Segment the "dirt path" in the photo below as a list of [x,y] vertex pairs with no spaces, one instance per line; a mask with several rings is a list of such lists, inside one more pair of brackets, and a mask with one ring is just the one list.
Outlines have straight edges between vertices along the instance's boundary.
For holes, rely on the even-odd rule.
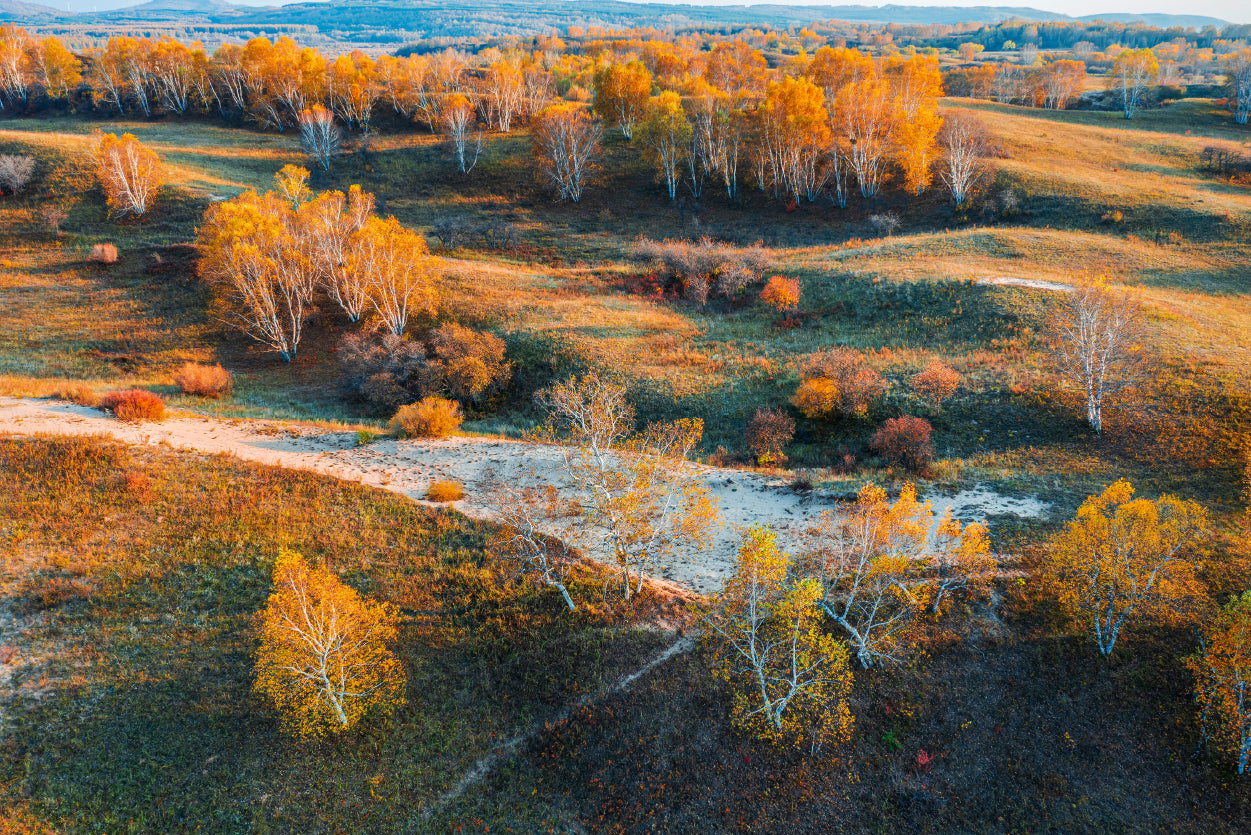
[[1005,277],[989,277],[978,280],[978,285],[1013,286],[1017,286],[1026,288],[1047,290],[1064,293],[1072,292],[1073,288],[1071,285],[1037,279],[1029,279],[1003,276]]
[[[251,420],[177,416],[158,424],[125,424],[96,409],[51,400],[0,398],[0,432],[17,434],[102,435],[130,444],[164,444],[173,448],[210,454],[225,453],[246,460],[289,468],[304,469],[387,489],[421,502],[432,479],[451,479],[466,485],[467,498],[454,506],[470,517],[490,518],[490,510],[476,500],[475,485],[490,468],[514,477],[560,484],[561,448],[502,439],[463,437],[432,441],[380,439],[361,447],[354,432],[329,431],[316,427]],[[797,492],[778,479],[731,469],[702,467],[708,491],[716,498],[724,522],[715,533],[711,547],[680,555],[671,566],[662,566],[656,574],[700,593],[715,592],[731,568],[741,526],[772,524],[783,547],[793,547],[810,519],[833,504],[830,498],[819,491]],[[949,506],[956,517],[968,520],[999,514],[1039,516],[1047,507],[1036,500],[1001,497],[981,485],[951,497],[931,496],[937,513]]]

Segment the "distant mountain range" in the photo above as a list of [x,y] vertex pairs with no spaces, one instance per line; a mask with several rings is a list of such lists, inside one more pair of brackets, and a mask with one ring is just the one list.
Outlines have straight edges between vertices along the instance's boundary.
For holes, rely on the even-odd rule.
[[573,25],[624,26],[789,26],[827,20],[875,23],[923,24],[972,22],[993,24],[1010,19],[1038,21],[1103,21],[1126,23],[1143,23],[1161,28],[1221,26],[1227,22],[1217,18],[1195,15],[1147,14],[1096,14],[1077,18],[1032,8],[989,6],[963,7],[889,5],[883,6],[791,6],[781,5],[721,6],[621,2],[614,0],[491,0],[472,2],[452,0],[351,0],[299,3],[278,7],[239,6],[218,0],[154,0],[125,8],[75,13],[19,0],[0,0],[0,21],[32,25],[58,23],[177,21],[246,25],[305,24],[328,30],[390,29],[425,32],[428,36],[448,36],[525,34]]

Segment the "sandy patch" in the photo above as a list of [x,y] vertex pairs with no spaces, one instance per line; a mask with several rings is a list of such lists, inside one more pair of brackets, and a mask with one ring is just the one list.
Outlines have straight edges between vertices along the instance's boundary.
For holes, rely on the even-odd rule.
[[[91,408],[50,400],[0,398],[0,432],[20,434],[103,435],[129,444],[164,445],[177,449],[209,454],[226,453],[248,461],[317,472],[397,492],[421,503],[432,480],[451,479],[466,485],[467,497],[453,506],[470,517],[490,519],[490,510],[476,499],[475,486],[491,468],[512,479],[561,484],[561,448],[502,439],[461,437],[434,441],[382,439],[360,447],[353,432],[334,432],[312,427],[260,421],[178,416],[159,424],[126,424]],[[700,467],[708,491],[716,498],[723,521],[709,547],[684,553],[655,573],[699,593],[715,592],[732,567],[741,529],[757,523],[774,527],[784,548],[793,549],[801,543],[803,530],[823,511],[836,506],[832,497],[820,491],[797,492],[778,479],[732,469]],[[1045,508],[1035,500],[1004,498],[981,486],[952,497],[932,496],[938,514],[950,505],[956,518],[969,522],[1000,514],[1037,517]]]
[[1034,279],[1028,279],[1012,277],[990,277],[977,280],[978,285],[1013,286],[1067,293],[1072,291],[1072,286],[1060,283]]

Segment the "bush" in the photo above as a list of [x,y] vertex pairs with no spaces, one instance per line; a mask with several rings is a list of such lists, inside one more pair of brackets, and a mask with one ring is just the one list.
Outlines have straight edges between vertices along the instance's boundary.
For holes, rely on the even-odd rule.
[[961,383],[961,378],[959,374],[941,361],[935,359],[930,362],[925,369],[912,377],[911,384],[915,393],[935,410],[941,408],[942,403],[953,395]]
[[216,398],[231,391],[233,386],[232,374],[219,364],[214,366],[191,363],[185,363],[174,375],[175,382],[183,393],[199,396]]
[[400,437],[431,438],[441,438],[448,437],[458,429],[462,419],[460,405],[454,401],[430,395],[419,402],[401,407],[390,421],[390,431]]
[[107,243],[94,244],[87,259],[91,262],[105,264],[114,264],[118,259],[118,251],[115,245]]
[[874,434],[870,441],[870,448],[892,463],[901,465],[915,472],[924,472],[933,460],[934,450],[931,442],[932,428],[930,422],[922,418],[904,415],[898,418],[890,419]]
[[764,273],[772,261],[761,243],[742,249],[718,243],[705,236],[696,243],[685,241],[670,241],[658,242],[641,237],[632,248],[636,260],[646,263],[657,273],[666,289],[674,290],[685,299],[702,305],[710,296],[733,297],[750,285],[762,282]]
[[356,334],[347,336],[340,344],[338,355],[344,372],[343,387],[349,394],[374,405],[380,410],[392,411],[403,404],[435,395],[448,395],[466,404],[477,405],[504,388],[512,377],[512,365],[504,359],[506,344],[496,336],[454,324],[447,324],[431,332],[423,339],[407,339],[389,334],[381,335]]
[[165,404],[159,396],[149,391],[135,389],[135,390],[114,391],[106,393],[100,400],[100,408],[113,413],[118,419],[129,422],[140,422],[144,421],[161,422],[165,417]]
[[784,464],[787,460],[783,450],[794,436],[795,424],[793,418],[782,409],[758,408],[748,428],[747,439],[749,447],[755,454],[760,465],[769,466]]
[[465,495],[463,487],[460,483],[448,480],[435,480],[429,486],[426,493],[426,500],[442,503],[457,501],[463,499]]
[[798,307],[801,293],[799,281],[775,275],[769,279],[760,295],[760,300],[767,305],[780,312],[788,312],[793,311]]
[[6,192],[10,194],[18,194],[25,189],[33,177],[35,166],[35,159],[29,156],[7,155],[0,155],[0,191]]
[[803,382],[792,398],[792,403],[809,419],[825,418],[835,414],[851,417],[862,417],[867,414],[869,407],[885,393],[886,382],[877,371],[869,366],[864,355],[850,348],[836,348],[823,353],[808,363],[803,372]]

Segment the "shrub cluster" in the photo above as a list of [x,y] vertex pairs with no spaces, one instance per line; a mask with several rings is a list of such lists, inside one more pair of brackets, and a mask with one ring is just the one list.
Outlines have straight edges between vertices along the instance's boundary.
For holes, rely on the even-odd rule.
[[388,334],[351,334],[341,342],[338,354],[344,373],[343,386],[348,393],[383,410],[392,410],[403,404],[434,395],[446,395],[466,405],[478,405],[507,385],[512,375],[512,365],[504,359],[506,345],[499,337],[455,324],[446,324],[426,334],[425,339],[408,339]]
[[391,432],[398,437],[427,438],[446,438],[457,430],[462,420],[462,413],[459,403],[435,396],[429,396],[416,403],[401,407],[391,419],[389,427]]
[[696,242],[667,240],[662,243],[641,237],[632,248],[634,257],[656,272],[666,290],[673,290],[685,299],[702,305],[710,296],[734,297],[749,285],[760,283],[772,260],[761,243],[743,248],[726,245],[705,237]]
[[912,377],[911,384],[915,393],[936,411],[943,403],[953,395],[961,383],[961,378],[959,374],[941,361],[935,359],[930,362],[926,368]]
[[761,292],[760,300],[771,308],[784,313],[793,311],[798,307],[801,293],[799,280],[776,275],[770,278]]
[[915,472],[924,472],[933,460],[934,452],[931,440],[932,430],[931,424],[923,418],[905,415],[898,418],[889,419],[877,431],[870,440],[870,448],[893,464],[897,464]]
[[114,264],[118,259],[118,251],[115,245],[107,243],[94,244],[87,259],[91,262],[105,264]]
[[174,375],[175,382],[183,393],[199,396],[216,398],[231,391],[233,387],[232,375],[219,364],[214,366],[191,363],[185,363]]
[[758,408],[748,428],[747,439],[749,447],[756,456],[759,464],[763,466],[772,466],[784,464],[787,458],[783,451],[794,435],[795,423],[792,417],[783,409]]
[[851,348],[835,348],[822,353],[808,363],[802,374],[803,381],[792,399],[792,403],[809,419],[819,419],[837,415],[852,417],[864,417],[873,403],[882,397],[886,389],[886,382],[878,372],[869,366],[863,354]]
[[146,421],[159,422],[165,418],[165,404],[159,396],[149,391],[133,389],[132,390],[112,391],[101,397],[99,405],[101,409],[112,412],[118,419],[129,422],[141,422]]

